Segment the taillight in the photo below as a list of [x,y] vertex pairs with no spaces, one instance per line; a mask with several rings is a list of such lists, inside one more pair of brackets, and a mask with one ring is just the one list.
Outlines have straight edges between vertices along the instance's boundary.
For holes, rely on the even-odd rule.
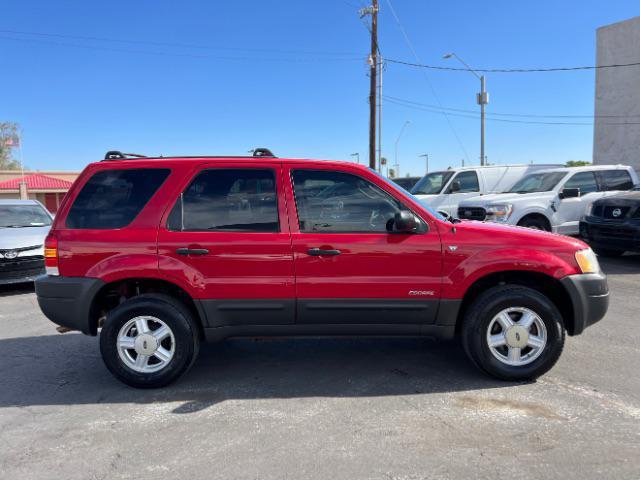
[[59,275],[58,262],[58,242],[57,238],[54,234],[50,233],[45,240],[45,247],[44,251],[46,272],[49,275]]

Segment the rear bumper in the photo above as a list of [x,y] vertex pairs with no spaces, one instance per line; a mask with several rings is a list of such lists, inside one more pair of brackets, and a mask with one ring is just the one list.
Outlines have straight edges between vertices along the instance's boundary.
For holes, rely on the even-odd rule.
[[602,273],[595,274],[582,274],[572,275],[562,278],[561,282],[569,294],[571,299],[574,315],[574,322],[572,331],[568,331],[572,335],[577,335],[582,333],[584,329],[602,319],[605,315],[608,309],[609,303],[609,291],[606,276]]
[[35,282],[35,289],[39,305],[45,316],[58,325],[90,335],[97,335],[96,327],[91,322],[90,310],[93,299],[98,291],[104,284],[103,280],[90,278],[52,276],[44,275],[37,278]]

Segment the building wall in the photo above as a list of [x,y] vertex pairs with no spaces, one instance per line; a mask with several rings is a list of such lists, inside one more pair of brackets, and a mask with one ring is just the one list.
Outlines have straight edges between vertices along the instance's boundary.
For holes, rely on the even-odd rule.
[[[65,194],[65,192],[28,192],[28,198],[39,201],[52,213],[56,213]],[[0,200],[9,199],[20,199],[20,195],[18,191],[13,191],[11,192],[0,192]]]
[[[622,164],[631,165],[640,172],[640,66],[615,68],[601,69],[596,70],[596,86],[593,160],[595,164]],[[628,20],[599,28],[597,32],[597,65],[605,65],[640,62],[640,16]],[[611,118],[602,118],[603,115],[627,115],[627,117]],[[612,123],[624,123],[633,121],[639,125],[612,125]]]

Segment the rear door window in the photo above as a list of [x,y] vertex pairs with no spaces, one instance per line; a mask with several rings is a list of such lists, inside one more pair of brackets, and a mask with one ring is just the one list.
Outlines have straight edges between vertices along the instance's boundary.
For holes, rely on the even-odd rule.
[[465,172],[460,172],[453,180],[453,182],[459,182],[460,186],[460,190],[451,193],[460,193],[479,192],[479,186],[478,177],[475,171],[467,171]]
[[275,174],[272,169],[211,169],[200,172],[178,200],[168,219],[168,229],[176,231],[223,231],[246,232],[279,232],[279,226]]
[[593,172],[580,172],[575,174],[564,184],[563,188],[579,188],[581,195],[588,193],[595,192],[598,190],[598,187],[595,176]]
[[95,173],[87,182],[77,196],[70,210],[66,220],[66,227],[72,229],[115,229],[125,227],[133,221],[166,179],[170,173],[170,169],[122,169],[120,170],[108,170]]
[[604,170],[598,172],[602,185],[602,189],[606,191],[623,190],[629,190],[633,188],[633,182],[628,171],[624,170]]

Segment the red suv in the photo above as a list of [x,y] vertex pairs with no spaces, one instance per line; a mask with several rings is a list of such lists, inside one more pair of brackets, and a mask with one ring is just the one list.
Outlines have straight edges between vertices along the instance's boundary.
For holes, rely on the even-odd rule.
[[88,165],[63,201],[45,245],[47,274],[35,282],[39,305],[49,319],[65,328],[100,336],[100,348],[106,366],[121,381],[137,387],[160,387],[176,379],[195,361],[201,340],[220,340],[231,336],[302,335],[415,335],[446,339],[459,336],[470,359],[483,371],[504,380],[533,379],[549,370],[561,355],[565,334],[576,335],[604,316],[608,307],[608,286],[592,251],[581,240],[523,228],[444,218],[419,202],[416,198],[370,169],[352,163],[276,158],[272,156],[248,157],[131,158],[112,151],[106,160]]

